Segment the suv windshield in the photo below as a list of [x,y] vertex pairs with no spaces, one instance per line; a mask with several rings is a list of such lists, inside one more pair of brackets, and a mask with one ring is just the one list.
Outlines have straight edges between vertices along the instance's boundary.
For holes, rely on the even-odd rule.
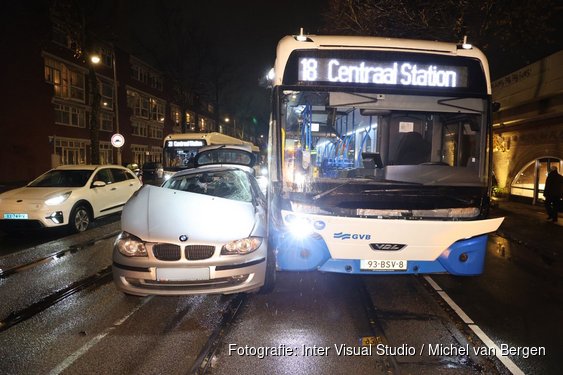
[[81,187],[86,184],[93,171],[91,170],[51,170],[40,176],[29,184],[26,186],[31,187]]

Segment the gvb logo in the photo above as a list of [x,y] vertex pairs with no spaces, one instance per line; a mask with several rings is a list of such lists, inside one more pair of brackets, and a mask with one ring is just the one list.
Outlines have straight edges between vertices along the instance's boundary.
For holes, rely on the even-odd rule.
[[350,240],[348,239],[359,240],[367,240],[371,239],[371,235],[369,234],[356,234],[339,232],[333,234],[333,238],[344,240]]

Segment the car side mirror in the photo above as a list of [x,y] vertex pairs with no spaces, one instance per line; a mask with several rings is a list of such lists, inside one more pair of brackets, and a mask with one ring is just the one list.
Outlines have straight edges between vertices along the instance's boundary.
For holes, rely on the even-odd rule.
[[106,183],[103,181],[97,180],[92,183],[92,187],[96,188],[97,187],[101,187],[106,186]]

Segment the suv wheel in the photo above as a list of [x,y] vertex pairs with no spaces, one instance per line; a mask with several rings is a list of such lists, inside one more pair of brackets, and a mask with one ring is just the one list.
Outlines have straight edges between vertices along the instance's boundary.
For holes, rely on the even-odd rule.
[[90,214],[87,208],[82,205],[80,205],[73,208],[70,215],[69,222],[69,229],[73,232],[77,233],[85,231],[88,227],[91,221]]

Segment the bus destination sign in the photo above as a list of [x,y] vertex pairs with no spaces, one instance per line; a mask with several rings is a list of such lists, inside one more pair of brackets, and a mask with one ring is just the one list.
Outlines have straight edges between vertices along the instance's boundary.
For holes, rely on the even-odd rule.
[[167,142],[167,147],[200,147],[205,146],[206,142],[203,140],[170,140],[168,141]]
[[447,87],[452,88],[467,87],[467,66],[452,66],[433,64],[421,64],[417,62],[401,61],[373,61],[346,59],[307,57],[309,58],[299,58],[298,79],[303,82],[324,82],[358,84],[394,85],[403,86],[438,87]]

